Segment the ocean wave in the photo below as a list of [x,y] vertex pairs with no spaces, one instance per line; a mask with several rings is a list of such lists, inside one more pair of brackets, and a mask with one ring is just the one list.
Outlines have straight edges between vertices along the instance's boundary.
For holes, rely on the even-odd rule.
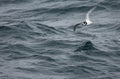
[[[113,1],[109,0],[92,1],[90,0],[60,0],[62,1],[54,0],[40,0],[42,1],[37,0],[33,1],[33,0],[27,1],[29,0],[0,0],[1,7],[0,18],[0,57],[0,79],[10,79],[8,78],[17,79],[73,79],[108,79],[106,78],[113,79],[120,79],[119,73],[120,73],[119,67],[120,53],[119,55],[120,49],[120,37],[119,32],[120,28],[119,19],[119,5],[120,1],[116,0]],[[97,6],[93,13],[91,13],[90,17],[93,22],[93,24],[80,28],[73,32],[73,28],[75,24],[83,22],[87,12],[94,6]]]
[[27,4],[28,0],[0,0],[0,4],[3,5],[8,4],[12,4],[25,3],[26,2]]

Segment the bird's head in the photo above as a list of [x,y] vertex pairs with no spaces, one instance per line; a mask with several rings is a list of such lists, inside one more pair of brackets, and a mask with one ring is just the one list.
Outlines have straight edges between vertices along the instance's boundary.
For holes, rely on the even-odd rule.
[[85,21],[81,24],[85,26],[86,24],[87,26],[87,22]]

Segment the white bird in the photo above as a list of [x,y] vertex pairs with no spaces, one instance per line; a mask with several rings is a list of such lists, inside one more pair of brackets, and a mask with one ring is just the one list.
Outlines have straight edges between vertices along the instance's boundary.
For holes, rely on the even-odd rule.
[[95,5],[94,7],[87,12],[85,21],[81,23],[76,24],[74,27],[74,32],[79,25],[84,26],[89,25],[93,23],[90,19],[90,15],[96,7]]

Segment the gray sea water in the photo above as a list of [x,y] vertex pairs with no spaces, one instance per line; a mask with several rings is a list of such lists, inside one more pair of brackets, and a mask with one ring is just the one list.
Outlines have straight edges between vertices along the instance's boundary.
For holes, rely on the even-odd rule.
[[[0,0],[0,79],[120,79],[120,0]],[[96,9],[90,14],[90,17],[93,22],[93,24],[81,28],[77,28],[77,31],[73,31],[73,26],[76,24],[81,22],[85,20],[86,13],[93,7],[97,5]]]

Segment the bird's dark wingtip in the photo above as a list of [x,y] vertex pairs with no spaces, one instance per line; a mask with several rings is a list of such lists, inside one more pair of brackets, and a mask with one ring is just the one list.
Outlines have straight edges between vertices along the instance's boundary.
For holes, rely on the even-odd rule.
[[75,26],[74,24],[73,31],[76,31],[77,26],[81,24],[76,24]]
[[74,31],[76,31],[76,27],[74,25],[73,30]]

